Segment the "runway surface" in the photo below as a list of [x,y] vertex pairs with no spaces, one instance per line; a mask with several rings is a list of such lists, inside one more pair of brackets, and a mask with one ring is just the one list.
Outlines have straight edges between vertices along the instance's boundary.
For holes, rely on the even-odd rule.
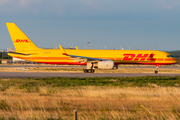
[[[45,77],[123,77],[121,76],[127,77],[144,76],[173,76],[180,75],[180,74],[174,73],[161,73],[157,74],[153,73],[76,73],[70,72],[72,73],[63,72],[65,73],[57,72],[59,73],[53,72],[0,72],[0,78],[25,78],[32,77],[30,78]],[[51,67],[64,68],[84,68],[87,66],[64,66],[56,65],[58,66],[52,65],[36,65],[31,64],[27,65],[0,65],[0,68],[10,68],[27,67],[46,67],[53,68]],[[119,66],[119,68],[150,68],[155,69],[155,66]],[[172,67],[161,66],[163,67],[159,67],[159,69],[180,69],[180,67]]]
[[147,73],[55,73],[39,72],[0,72],[0,78],[27,78],[29,77],[34,78],[51,77],[122,77],[122,76],[126,77],[130,77],[145,76],[173,76],[180,75],[180,74],[167,74],[159,73],[161,74]]

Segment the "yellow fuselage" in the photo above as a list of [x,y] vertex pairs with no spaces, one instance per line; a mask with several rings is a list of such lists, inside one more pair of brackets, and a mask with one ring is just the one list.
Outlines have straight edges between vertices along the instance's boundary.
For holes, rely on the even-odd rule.
[[[176,62],[178,61],[174,58],[170,57],[170,54],[166,52],[154,50],[91,50],[77,49],[79,50],[73,49],[65,49],[65,52],[70,55],[82,56],[87,57],[103,59],[106,59],[114,61],[115,65],[122,64],[137,64],[162,65],[166,65],[178,63]],[[9,53],[10,56],[31,61],[40,63],[53,64],[73,65],[85,65],[88,63],[82,63],[78,61],[76,61],[68,56],[62,54],[63,52],[62,50],[58,49],[37,49],[39,50],[21,51],[17,51],[15,52],[27,54],[25,55],[19,54]]]

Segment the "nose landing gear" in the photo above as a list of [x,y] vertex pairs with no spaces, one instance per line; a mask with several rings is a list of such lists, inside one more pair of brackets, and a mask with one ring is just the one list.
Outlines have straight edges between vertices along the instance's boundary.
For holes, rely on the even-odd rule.
[[156,74],[158,74],[158,67],[161,65],[156,65],[155,75]]
[[158,70],[157,71],[156,69],[155,74],[158,74]]

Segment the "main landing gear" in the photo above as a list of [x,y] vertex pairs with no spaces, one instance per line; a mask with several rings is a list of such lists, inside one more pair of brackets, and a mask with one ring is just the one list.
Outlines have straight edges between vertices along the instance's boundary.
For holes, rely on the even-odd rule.
[[84,73],[94,73],[96,71],[93,69],[84,69]]
[[87,69],[84,69],[84,73],[94,73],[95,72],[94,67],[93,61],[92,63],[87,63]]

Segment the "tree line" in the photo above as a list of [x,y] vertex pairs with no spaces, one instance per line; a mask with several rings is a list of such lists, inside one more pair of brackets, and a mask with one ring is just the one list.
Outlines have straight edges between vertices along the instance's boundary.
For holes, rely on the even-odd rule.
[[0,52],[0,57],[1,61],[3,59],[12,59],[12,57],[10,56],[8,56],[7,52]]

